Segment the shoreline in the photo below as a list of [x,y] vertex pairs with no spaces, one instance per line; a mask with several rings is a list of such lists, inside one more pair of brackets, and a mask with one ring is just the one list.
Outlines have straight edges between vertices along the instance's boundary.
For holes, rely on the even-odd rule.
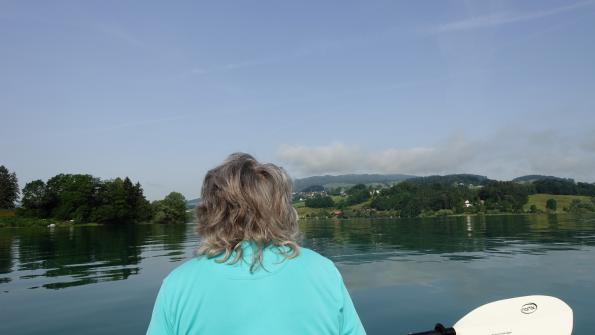
[[84,226],[90,226],[103,225],[98,223],[77,223],[66,220],[59,220],[50,218],[46,219],[38,218],[25,217],[13,216],[0,216],[0,228],[17,228],[36,227],[51,228],[50,225],[54,225],[52,227]]
[[318,216],[306,217],[300,216],[298,220],[342,220],[365,219],[372,219],[376,220],[381,219],[431,219],[438,218],[461,217],[493,216],[532,216],[573,215],[595,214],[595,212],[574,213],[570,212],[562,212],[548,213],[544,212],[540,213],[517,213],[512,212],[508,213],[466,213],[445,215],[423,216],[408,217],[390,216],[354,216],[342,217],[336,216],[326,217]]
[[[113,226],[136,225],[148,225],[159,224],[164,225],[164,223],[143,222],[125,223],[109,223],[87,222],[81,223],[68,220],[61,220],[49,218],[45,219],[41,218],[24,217],[16,216],[0,216],[0,228],[27,228],[31,227],[42,228],[47,228],[78,227],[101,226]],[[189,224],[186,222],[184,223],[169,223],[166,225],[172,225]]]
[[[591,214],[589,213],[573,213],[563,212],[561,213],[465,213],[448,215],[434,216],[401,217],[393,216],[359,216],[339,217],[335,216],[329,217],[316,216],[310,217],[297,217],[301,221],[311,221],[334,220],[346,221],[366,219],[375,220],[413,219],[436,219],[441,218],[464,217],[499,216],[525,216],[578,215]],[[0,217],[0,228],[31,228],[29,227],[44,228],[85,227],[94,226],[111,226],[134,225],[151,225],[160,223],[143,222],[135,223],[114,224],[102,223],[78,223],[53,219],[42,219],[12,216],[10,217]],[[177,224],[194,224],[194,222],[187,222],[185,223],[174,223]]]

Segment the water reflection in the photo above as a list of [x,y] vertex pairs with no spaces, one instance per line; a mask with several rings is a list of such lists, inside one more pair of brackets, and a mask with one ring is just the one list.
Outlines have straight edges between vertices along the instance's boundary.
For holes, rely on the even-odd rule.
[[[452,261],[471,261],[492,257],[506,257],[516,254],[543,254],[550,250],[574,250],[580,246],[595,246],[595,217],[551,216],[498,216],[478,217],[464,216],[460,217],[421,219],[387,219],[323,220],[301,221],[301,228],[305,234],[304,245],[318,251],[337,262],[353,264],[375,262],[385,259],[413,260],[409,256],[435,254]],[[5,291],[20,287],[35,288],[60,289],[106,281],[123,280],[140,273],[143,257],[166,257],[170,263],[184,260],[197,239],[190,225],[128,225],[123,226],[101,226],[58,228],[50,230],[45,228],[5,229],[0,230],[0,288]]]
[[539,254],[552,250],[571,250],[585,245],[595,246],[595,218],[591,216],[582,217],[562,216],[463,216],[461,217],[388,220],[372,220],[368,219],[337,221],[304,221],[301,226],[307,237],[305,245],[320,251],[334,260],[357,262],[400,255],[439,254],[452,261],[467,261],[483,258],[520,253],[527,254]]
[[[471,308],[496,299],[529,294],[551,294],[566,300],[575,310],[576,334],[595,329],[595,321],[589,316],[595,308],[595,216],[509,216],[431,218],[430,219],[336,220],[301,221],[300,225],[305,237],[303,244],[332,259],[340,269],[369,334],[404,334],[413,330],[431,327],[433,322],[452,323]],[[48,229],[44,228],[0,228],[0,303],[12,307],[0,313],[0,334],[29,334],[44,333],[77,334],[83,330],[87,334],[124,333],[143,333],[159,286],[164,276],[182,261],[190,257],[198,239],[192,225],[130,225],[126,226],[91,226]],[[31,323],[25,315],[35,315],[39,322]]]
[[0,247],[0,272],[3,276],[0,283],[6,283],[18,280],[20,286],[26,285],[30,290],[41,287],[49,289],[60,289],[106,281],[123,280],[139,273],[141,260],[148,255],[142,254],[156,246],[159,250],[167,252],[155,256],[167,257],[174,262],[184,259],[187,230],[186,225],[127,225],[123,226],[98,226],[59,228],[7,229],[1,230]]

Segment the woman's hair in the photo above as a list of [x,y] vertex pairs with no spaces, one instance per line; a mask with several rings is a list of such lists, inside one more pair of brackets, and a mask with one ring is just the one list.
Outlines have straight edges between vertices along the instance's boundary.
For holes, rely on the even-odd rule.
[[[210,258],[223,254],[218,261],[222,263],[229,260],[234,250],[237,255],[230,261],[231,265],[242,258],[241,242],[245,241],[254,242],[257,248],[253,255],[250,271],[254,271],[257,267],[262,265],[263,249],[270,245],[277,247],[285,258],[293,258],[299,254],[298,241],[300,237],[297,214],[291,203],[292,191],[292,182],[284,169],[270,163],[262,164],[249,154],[243,153],[233,153],[220,165],[208,171],[203,182],[200,202],[196,209],[197,219],[197,229],[201,241],[196,253]],[[290,247],[291,253],[282,247]]]

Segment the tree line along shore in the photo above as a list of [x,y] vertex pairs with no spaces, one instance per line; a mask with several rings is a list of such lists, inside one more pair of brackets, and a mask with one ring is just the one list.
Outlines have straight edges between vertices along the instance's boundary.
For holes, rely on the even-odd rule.
[[[572,179],[542,176],[528,176],[511,181],[492,180],[482,176],[462,174],[457,175],[418,177],[398,181],[390,185],[374,183],[332,187],[319,185],[311,185],[293,194],[293,204],[300,218],[316,218],[393,217],[424,217],[461,215],[590,213],[595,211],[595,184],[576,182]],[[139,182],[133,183],[128,177],[103,180],[88,174],[59,174],[47,180],[33,180],[19,190],[16,174],[0,165],[0,226],[43,226],[81,224],[168,223],[184,223],[192,220],[192,205],[196,200],[187,201],[179,192],[171,192],[164,199],[150,202],[144,196],[142,187]]]
[[471,175],[450,175],[444,176],[419,177],[401,181],[390,186],[358,184],[350,187],[325,187],[321,185],[314,185],[294,194],[293,203],[301,218],[358,217],[423,217],[477,214],[481,215],[504,214],[537,214],[584,213],[595,212],[595,184],[576,182],[571,179],[552,177],[537,177],[528,181],[498,181]]
[[[128,177],[103,180],[88,174],[59,174],[45,181],[41,180],[35,180],[26,184],[21,191],[18,187],[18,181],[15,173],[9,171],[5,166],[0,166],[0,226],[49,226],[71,224],[112,224],[135,223],[185,223],[190,219],[186,209],[186,199],[181,193],[171,192],[164,199],[150,202],[144,196],[142,187],[139,182],[133,183]],[[20,195],[20,204],[16,205]]]

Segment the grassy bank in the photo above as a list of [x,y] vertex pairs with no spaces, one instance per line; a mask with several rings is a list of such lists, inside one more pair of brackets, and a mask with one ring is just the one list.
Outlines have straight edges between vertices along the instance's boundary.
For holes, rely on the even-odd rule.
[[45,227],[51,224],[54,224],[58,226],[73,224],[69,222],[64,222],[59,220],[49,219],[44,219],[25,217],[16,216],[12,216],[0,216],[0,227],[31,227],[36,226],[41,227]]
[[0,209],[0,218],[5,217],[14,217],[16,214],[14,210],[10,209]]
[[538,210],[545,212],[546,210],[546,203],[548,199],[554,199],[557,204],[557,209],[554,213],[565,213],[564,208],[569,208],[572,201],[576,200],[587,203],[591,203],[591,199],[589,196],[567,195],[540,194],[539,194],[533,194],[529,196],[530,197],[526,205],[525,203],[524,210],[528,212],[532,205],[535,205]]

